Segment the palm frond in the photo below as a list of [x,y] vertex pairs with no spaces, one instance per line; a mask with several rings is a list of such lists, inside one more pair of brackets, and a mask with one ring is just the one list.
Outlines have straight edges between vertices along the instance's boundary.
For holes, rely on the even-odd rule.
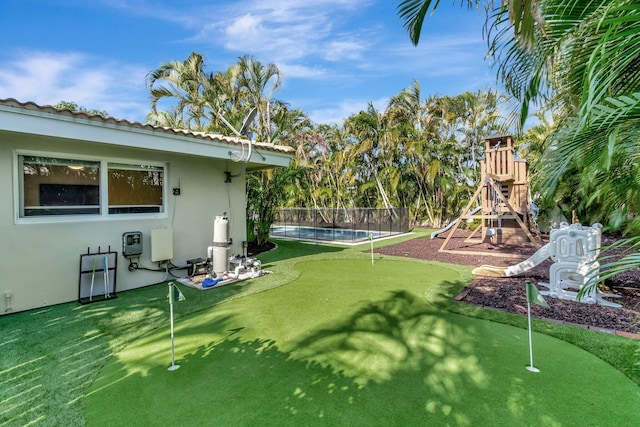
[[[417,46],[419,43],[423,25],[427,12],[431,6],[432,0],[402,0],[398,6],[398,16],[404,21],[403,26],[408,32],[411,42]],[[435,3],[431,9],[431,13],[435,10],[440,0],[435,0]]]
[[553,192],[557,186],[557,182],[563,175],[568,165],[573,159],[580,158],[582,166],[586,168],[598,166],[606,170],[610,169],[613,157],[619,148],[623,148],[632,156],[638,156],[640,116],[640,92],[632,94],[606,98],[604,103],[594,106],[589,122],[585,123],[580,117],[574,117],[566,121],[550,139],[550,143],[540,164],[542,175],[546,176],[543,185],[549,192]]

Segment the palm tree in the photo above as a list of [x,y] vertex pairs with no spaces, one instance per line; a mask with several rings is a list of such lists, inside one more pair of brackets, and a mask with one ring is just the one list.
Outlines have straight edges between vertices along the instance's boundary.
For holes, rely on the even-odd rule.
[[470,167],[477,170],[478,164],[478,157],[482,155],[485,138],[490,135],[503,134],[506,132],[506,121],[501,115],[499,108],[500,105],[505,103],[506,96],[500,94],[495,90],[490,89],[486,91],[466,92],[457,96],[456,99],[459,104],[459,113],[461,117],[462,125],[459,130],[462,141],[468,146]]
[[[260,114],[259,125],[251,129],[260,141],[291,143],[295,140],[297,134],[310,125],[310,121],[300,109],[289,109],[285,103],[273,99],[274,92],[280,85],[280,72],[274,64],[264,65],[255,59],[245,56],[224,71],[212,73],[205,70],[205,61],[201,54],[193,53],[184,61],[170,61],[147,75],[147,83],[150,90],[152,110],[148,117],[149,122],[163,126],[182,127],[199,131],[229,134],[233,132],[226,123],[239,130],[244,119],[252,108],[256,107]],[[296,179],[301,172],[295,168],[285,168],[281,170],[247,173],[247,203],[249,236],[256,230],[259,244],[268,237],[269,228],[274,218],[275,209],[286,199],[287,180]],[[175,102],[163,110],[159,104],[164,100]]]
[[271,100],[269,109],[270,115],[269,126],[270,130],[269,137],[271,142],[276,142],[280,145],[295,147],[297,144],[295,140],[307,134],[313,126],[311,121],[307,114],[302,110],[298,108],[293,109],[286,103],[276,100]]
[[205,117],[204,106],[205,78],[205,61],[201,54],[191,53],[184,62],[171,61],[161,66],[147,75],[147,86],[150,91],[152,112],[149,119],[162,121],[158,114],[158,102],[166,98],[175,98],[177,102],[174,108],[174,116],[181,117],[184,124],[190,129],[199,131],[204,130],[203,121]]
[[423,140],[415,148],[423,166],[423,179],[427,189],[426,193],[425,202],[429,207],[430,217],[430,223],[435,226],[439,226],[458,216],[463,205],[471,196],[471,189],[468,182],[477,180],[478,171],[466,166],[468,155],[468,148],[465,143],[458,138],[458,133],[464,129],[459,108],[460,104],[458,99],[450,97],[438,97],[432,96],[425,100],[425,106],[431,119],[431,127]]
[[260,173],[251,173],[247,174],[247,236],[255,236],[258,244],[259,245],[268,240],[271,226],[274,222],[277,210],[281,207],[286,199],[287,194],[284,190],[289,182],[295,180],[296,176],[300,174],[300,170],[292,168],[277,168],[267,170]]
[[500,71],[506,82],[507,89],[522,99],[522,110],[526,111],[529,103],[546,97],[550,99],[559,120],[555,132],[551,134],[546,142],[546,148],[537,166],[548,198],[558,199],[557,193],[567,186],[561,181],[577,182],[578,188],[586,194],[581,198],[573,196],[573,202],[589,213],[598,213],[602,221],[606,218],[612,227],[627,226],[630,231],[640,229],[637,218],[638,208],[638,155],[640,146],[640,70],[637,65],[640,61],[640,15],[634,2],[625,0],[580,2],[574,1],[540,2],[540,9],[547,16],[545,27],[536,32],[536,42],[530,51],[523,51],[503,32],[497,32],[493,45],[502,53]]
[[170,107],[166,110],[161,110],[153,112],[148,113],[146,119],[147,123],[154,125],[159,126],[175,129],[186,129],[190,127],[187,124],[183,113],[178,111],[175,107]]
[[336,125],[320,125],[302,134],[298,134],[295,158],[292,163],[292,167],[302,168],[303,174],[295,184],[297,192],[292,193],[293,198],[287,202],[287,206],[294,207],[306,207],[318,209],[322,212],[331,209],[345,209],[356,206],[354,190],[356,183],[356,177],[353,159],[349,154],[351,141],[346,138],[346,132]]
[[361,189],[365,194],[370,193],[366,190],[376,190],[369,201],[365,202],[364,206],[391,208],[394,207],[392,189],[396,188],[400,176],[397,168],[394,168],[394,156],[398,147],[392,133],[389,122],[386,116],[376,110],[371,102],[366,110],[352,116],[345,121],[345,127],[358,141],[351,154],[357,161],[360,167],[358,172],[362,182]]
[[272,63],[265,65],[251,57],[247,56],[239,58],[238,65],[240,72],[239,88],[244,94],[248,104],[258,109],[260,120],[258,132],[265,142],[272,143],[272,116],[274,112],[271,105],[274,92],[280,87],[281,83],[280,71],[276,65]]
[[[565,170],[573,163],[580,163],[584,169],[600,169],[604,174],[618,175],[615,169],[621,167],[629,172],[633,171],[621,158],[637,163],[640,144],[640,67],[640,14],[636,8],[630,7],[632,1],[618,1],[590,2],[591,8],[583,8],[579,13],[580,24],[572,27],[563,37],[557,36],[554,45],[567,53],[561,57],[556,52],[547,52],[546,63],[554,64],[557,71],[554,84],[554,99],[560,110],[568,112],[556,131],[551,137],[541,165],[545,172],[547,187],[552,191],[560,179],[566,176]],[[616,207],[636,205],[628,187],[613,185],[610,189],[618,196],[611,200]],[[558,23],[552,22],[553,36],[560,31]],[[562,23],[576,18],[572,15],[564,15]],[[618,184],[629,182],[616,180]]]
[[209,120],[207,128],[207,132],[212,132],[235,136],[233,132],[226,123],[230,123],[237,131],[242,127],[244,119],[252,108],[246,104],[243,94],[239,88],[241,79],[241,70],[238,64],[233,64],[225,70],[206,74],[203,84],[204,88],[203,101]]
[[426,218],[428,224],[439,224],[441,220],[440,210],[429,201],[434,193],[436,179],[440,172],[440,161],[431,157],[431,151],[428,147],[437,133],[437,121],[428,106],[428,100],[422,100],[420,81],[414,80],[412,85],[390,99],[386,112],[397,133],[398,143],[402,145],[401,156],[399,160],[399,166],[403,167],[403,193],[400,198],[403,206],[410,206],[411,223],[423,222]]
[[[263,65],[261,62],[247,56],[239,58],[238,63],[232,65],[222,72],[207,72],[203,55],[194,52],[184,61],[170,61],[147,75],[147,85],[150,90],[152,111],[148,120],[159,123],[180,123],[192,130],[223,133],[228,134],[233,133],[220,118],[222,117],[236,129],[240,128],[243,120],[254,106],[259,109],[260,122],[255,131],[259,140],[272,142],[272,116],[276,114],[281,103],[273,98],[274,91],[280,86],[280,76],[278,68],[273,64]],[[162,110],[158,105],[164,100],[173,100],[175,104]],[[158,111],[170,111],[170,118]]]

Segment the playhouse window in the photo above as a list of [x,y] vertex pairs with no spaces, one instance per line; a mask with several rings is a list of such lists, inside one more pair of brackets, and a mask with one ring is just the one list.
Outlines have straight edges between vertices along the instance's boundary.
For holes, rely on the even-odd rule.
[[108,168],[108,214],[151,213],[159,213],[163,211],[163,196],[164,168],[156,166],[109,163]]
[[100,162],[75,160],[37,156],[21,156],[22,178],[23,189],[22,200],[23,216],[75,215],[100,214]]

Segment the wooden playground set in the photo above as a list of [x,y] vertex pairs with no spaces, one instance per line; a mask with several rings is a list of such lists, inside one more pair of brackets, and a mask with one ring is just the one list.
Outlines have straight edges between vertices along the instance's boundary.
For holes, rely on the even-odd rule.
[[[479,224],[465,240],[469,245],[484,243],[495,245],[517,245],[528,244],[537,247],[541,247],[541,239],[530,210],[529,177],[529,166],[525,159],[516,159],[512,137],[507,135],[486,138],[485,157],[481,167],[481,180],[477,189],[457,220],[448,227],[440,231],[448,233],[441,247],[440,252],[469,254],[469,250],[463,251],[451,247],[451,240],[462,222],[479,220]],[[479,252],[475,249],[474,252],[486,255],[496,255],[489,252]]]

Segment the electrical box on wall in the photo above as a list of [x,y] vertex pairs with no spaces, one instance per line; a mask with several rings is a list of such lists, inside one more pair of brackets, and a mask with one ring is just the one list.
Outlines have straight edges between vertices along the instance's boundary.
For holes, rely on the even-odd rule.
[[122,253],[124,257],[136,257],[142,255],[142,233],[137,231],[133,232],[127,232],[123,234],[122,239]]
[[158,262],[167,261],[173,259],[173,232],[171,228],[163,228],[161,229],[154,229],[150,230],[151,256],[151,262]]

